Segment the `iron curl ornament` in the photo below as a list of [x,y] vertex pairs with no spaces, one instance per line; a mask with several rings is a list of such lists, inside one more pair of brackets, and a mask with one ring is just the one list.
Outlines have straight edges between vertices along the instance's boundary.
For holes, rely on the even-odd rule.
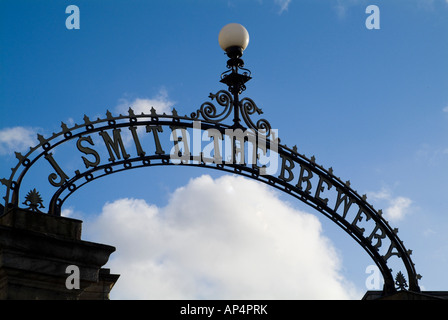
[[219,123],[223,121],[230,115],[232,111],[233,101],[232,97],[230,93],[224,90],[219,90],[216,94],[210,93],[209,97],[212,100],[216,99],[217,103],[224,108],[220,113],[212,102],[204,102],[196,112],[192,112],[190,116],[192,120],[199,120],[201,116],[206,121],[214,123]]
[[224,90],[220,90],[216,94],[210,93],[209,97],[212,100],[216,100],[217,104],[224,108],[219,112],[214,104],[210,102],[204,102],[197,111],[190,114],[190,118],[193,120],[205,120],[205,121],[217,124],[221,123],[231,115],[233,110],[237,109],[238,114],[240,114],[246,126],[238,125],[235,128],[251,129],[260,134],[267,136],[271,135],[271,124],[265,119],[259,119],[255,124],[250,117],[255,113],[259,115],[263,113],[262,109],[258,107],[252,99],[246,97],[237,102],[236,104],[230,92]]
[[239,103],[240,111],[243,119],[246,124],[249,128],[253,129],[257,132],[262,133],[268,136],[271,134],[271,126],[269,122],[265,119],[259,119],[255,125],[252,121],[250,116],[255,113],[259,115],[263,113],[262,109],[258,108],[254,101],[248,97],[242,99]]

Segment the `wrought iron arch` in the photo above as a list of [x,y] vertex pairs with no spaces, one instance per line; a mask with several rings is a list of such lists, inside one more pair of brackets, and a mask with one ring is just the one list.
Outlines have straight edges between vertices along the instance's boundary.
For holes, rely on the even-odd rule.
[[[250,79],[250,73],[239,74],[237,70],[243,66],[241,58],[236,61],[229,60],[229,70],[222,75],[221,81],[229,86],[229,91],[222,90],[208,96],[223,108],[219,111],[213,102],[204,102],[199,109],[189,115],[180,116],[174,108],[171,114],[159,114],[152,107],[149,114],[137,114],[130,108],[127,115],[113,116],[108,110],[105,118],[92,120],[86,114],[83,119],[84,123],[69,128],[65,123],[61,123],[61,130],[47,139],[38,134],[39,143],[25,154],[15,153],[19,163],[12,170],[11,176],[0,180],[6,186],[5,205],[5,212],[20,205],[20,194],[22,182],[29,170],[41,159],[45,159],[55,172],[48,174],[48,181],[56,190],[49,201],[48,215],[60,215],[62,206],[65,200],[87,183],[114,173],[137,168],[165,165],[193,166],[213,169],[245,176],[267,184],[301,201],[326,216],[353,238],[369,255],[377,265],[384,278],[384,294],[396,292],[395,281],[388,262],[392,256],[398,257],[402,262],[407,272],[410,290],[419,292],[418,276],[410,256],[412,252],[407,250],[397,235],[398,229],[392,228],[382,216],[382,212],[368,203],[365,195],[361,196],[351,188],[349,181],[344,182],[334,174],[332,168],[326,169],[317,163],[315,157],[308,158],[298,152],[295,146],[291,148],[281,144],[268,121],[261,119],[254,123],[250,116],[263,113],[251,98],[239,99],[239,95],[245,88],[244,84]],[[255,163],[246,163],[242,157],[238,162],[232,153],[232,161],[218,161],[214,158],[207,158],[202,152],[198,154],[189,153],[184,149],[181,153],[178,143],[186,143],[181,136],[174,140],[174,154],[164,152],[158,133],[165,128],[170,128],[172,134],[176,130],[197,129],[196,123],[200,123],[200,130],[213,130],[225,136],[228,130],[240,130],[246,134],[244,139],[255,137],[255,143],[264,142],[265,152],[274,150],[281,163],[279,172],[267,174],[265,168],[257,164],[255,151]],[[74,175],[67,174],[54,158],[52,150],[72,140],[76,140],[86,168],[77,170]],[[24,203],[30,210],[39,211],[43,208],[43,199],[37,190],[33,189],[25,197]],[[149,153],[141,146],[137,130],[140,126],[146,128],[146,133],[152,134],[155,152]],[[110,156],[108,161],[100,161],[101,156],[93,148],[92,134],[97,134],[102,137]],[[135,144],[136,156],[132,157],[125,149],[120,134],[122,128],[129,128]],[[373,221],[373,227],[367,235],[366,229],[361,226],[361,222]],[[234,117],[232,126],[223,123],[232,113]],[[385,240],[390,244],[385,253],[379,253]],[[330,189],[334,195],[330,201]],[[173,163],[173,156],[179,162]],[[113,136],[108,135],[111,129]]]

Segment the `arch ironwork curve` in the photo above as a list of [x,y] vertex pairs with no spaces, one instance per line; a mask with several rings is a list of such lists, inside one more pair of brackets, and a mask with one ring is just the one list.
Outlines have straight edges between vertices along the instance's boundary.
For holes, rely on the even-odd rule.
[[[416,271],[410,256],[412,251],[407,249],[397,235],[398,229],[392,228],[382,215],[382,211],[376,209],[368,203],[366,195],[359,195],[351,186],[349,181],[344,181],[335,175],[332,168],[327,169],[317,163],[314,156],[309,158],[299,153],[296,146],[290,147],[280,144],[280,139],[273,134],[271,126],[267,120],[263,119],[253,122],[250,116],[263,113],[251,98],[239,99],[239,95],[244,89],[244,83],[250,79],[250,74],[244,73],[242,78],[237,79],[241,84],[237,89],[229,84],[225,74],[221,81],[229,85],[229,91],[221,90],[208,96],[223,109],[219,111],[214,102],[204,102],[199,109],[189,115],[180,116],[174,108],[171,114],[158,114],[153,107],[148,114],[136,114],[130,107],[127,115],[113,116],[108,110],[105,118],[90,119],[85,115],[82,124],[69,127],[65,123],[61,123],[61,131],[48,138],[38,134],[39,143],[25,154],[15,153],[18,163],[12,170],[11,176],[0,180],[6,188],[4,212],[24,204],[31,210],[41,212],[44,207],[42,197],[36,189],[29,191],[22,203],[19,195],[23,179],[30,169],[41,159],[45,159],[55,172],[48,175],[48,181],[56,190],[49,201],[48,214],[57,216],[61,214],[62,205],[73,193],[90,182],[117,172],[144,167],[168,165],[193,166],[214,169],[244,176],[267,184],[301,201],[321,213],[335,223],[354,239],[369,255],[374,261],[382,274],[384,281],[383,294],[391,294],[399,288],[409,287],[414,292],[420,292],[418,281],[421,277]],[[265,167],[256,163],[249,164],[242,158],[238,162],[235,156],[231,161],[219,161],[215,158],[206,157],[203,153],[191,154],[179,148],[179,144],[183,143],[181,136],[174,140],[174,156],[178,161],[173,163],[173,154],[167,154],[163,149],[158,133],[168,126],[173,134],[177,130],[194,129],[198,122],[201,130],[214,130],[225,136],[228,130],[244,129],[247,134],[244,139],[255,137],[256,143],[264,142],[264,152],[275,150],[280,164],[278,172],[266,174]],[[76,170],[74,175],[67,174],[56,161],[53,156],[52,150],[70,140],[76,140],[77,149],[83,154],[85,170]],[[397,282],[388,263],[392,256],[398,257],[406,270],[409,283]],[[139,127],[146,128],[146,133],[152,133],[156,151],[148,155],[140,143],[137,131]],[[94,144],[90,136],[95,133],[102,137],[110,156],[109,160],[100,164],[100,156],[93,148]],[[133,157],[126,152],[120,134],[122,128],[127,128],[131,131],[137,156]],[[235,117],[232,125],[223,123],[232,113]],[[373,228],[366,232],[366,221],[371,221]],[[386,241],[391,242],[386,250],[383,246]],[[331,202],[329,195],[330,189],[334,193]],[[232,74],[239,74],[236,67]],[[112,129],[113,137],[107,131]],[[404,278],[400,270],[400,279]]]

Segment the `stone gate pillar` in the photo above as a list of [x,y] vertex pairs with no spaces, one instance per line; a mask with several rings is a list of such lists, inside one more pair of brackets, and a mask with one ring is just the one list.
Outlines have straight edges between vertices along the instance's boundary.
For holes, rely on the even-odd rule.
[[[100,300],[109,299],[109,293],[119,276],[110,273],[108,269],[102,269],[108,260],[111,253],[115,251],[115,247],[81,240],[81,229],[82,221],[74,219],[49,215],[15,208],[0,216],[0,299],[27,300],[33,299],[46,300],[54,300],[83,299]],[[72,273],[66,273],[67,267],[73,265],[79,268],[79,288],[67,289],[66,280]]]

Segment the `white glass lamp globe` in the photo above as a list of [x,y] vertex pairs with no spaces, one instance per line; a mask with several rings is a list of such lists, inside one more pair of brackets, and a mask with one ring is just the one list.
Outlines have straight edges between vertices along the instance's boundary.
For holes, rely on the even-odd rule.
[[228,49],[232,47],[237,47],[244,51],[248,45],[249,41],[249,36],[248,32],[245,27],[240,24],[236,23],[230,23],[223,27],[220,32],[218,38],[220,46],[226,53]]

